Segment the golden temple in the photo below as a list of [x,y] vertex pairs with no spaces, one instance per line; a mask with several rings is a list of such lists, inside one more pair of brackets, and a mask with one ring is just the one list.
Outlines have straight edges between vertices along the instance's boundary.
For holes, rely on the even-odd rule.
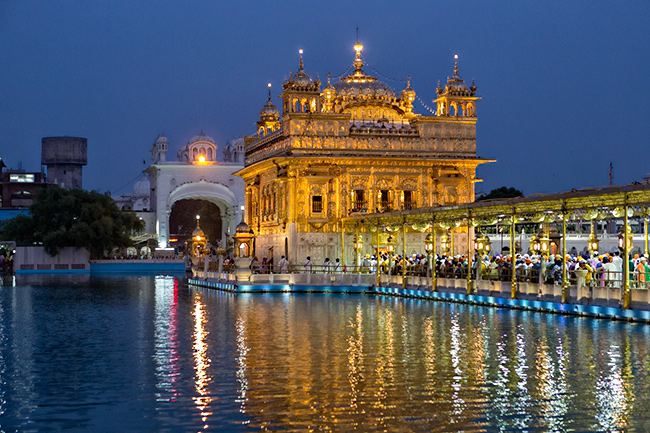
[[[343,220],[356,215],[381,214],[392,211],[457,205],[475,201],[476,166],[494,160],[478,158],[476,152],[476,105],[479,100],[474,84],[468,86],[460,76],[457,55],[453,73],[443,87],[436,87],[435,109],[428,114],[415,113],[413,105],[417,97],[408,80],[404,89],[398,94],[390,86],[364,71],[363,46],[357,41],[354,60],[350,68],[333,83],[328,73],[327,85],[321,89],[321,82],[307,74],[300,50],[298,69],[282,83],[281,111],[273,104],[270,87],[268,101],[261,110],[256,134],[245,137],[245,167],[235,174],[244,178],[246,195],[245,220],[256,234],[256,251],[260,256],[285,254],[291,263],[302,263],[308,255],[318,264],[326,257],[340,257],[346,264],[354,261],[350,247],[354,234],[344,232]],[[366,245],[381,248],[382,239],[365,239]],[[422,244],[424,234],[414,231],[410,236],[417,237],[416,244]]]

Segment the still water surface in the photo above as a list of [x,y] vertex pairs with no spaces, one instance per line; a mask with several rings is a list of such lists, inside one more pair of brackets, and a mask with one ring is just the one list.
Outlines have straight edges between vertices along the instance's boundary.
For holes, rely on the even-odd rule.
[[286,294],[231,294],[187,287],[181,278],[140,276],[107,277],[25,277],[0,288],[0,431],[147,431],[164,432],[199,431],[404,431],[527,432],[650,431],[650,326],[436,302],[362,295]]

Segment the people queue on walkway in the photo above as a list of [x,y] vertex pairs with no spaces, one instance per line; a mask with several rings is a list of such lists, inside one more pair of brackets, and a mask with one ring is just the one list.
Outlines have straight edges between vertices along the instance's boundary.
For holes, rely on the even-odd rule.
[[[266,257],[261,262],[254,257],[250,270],[254,273],[376,273],[378,265],[382,274],[417,276],[427,277],[431,276],[429,255],[423,254],[413,254],[405,258],[399,254],[390,255],[386,253],[379,256],[367,254],[362,257],[358,266],[342,264],[339,258],[332,259],[326,258],[321,264],[315,264],[308,255],[304,262],[292,266],[283,255],[275,267]],[[567,254],[567,278],[574,284],[587,286],[622,287],[623,277],[623,260],[619,252],[601,254],[596,252],[592,254],[573,255]],[[542,282],[548,284],[562,284],[562,254],[548,257],[532,254],[516,254],[514,263],[515,279],[519,281]],[[512,281],[512,257],[508,254],[483,255],[473,254],[471,268],[473,279],[500,281]],[[431,264],[435,263],[436,275],[440,278],[466,278],[468,269],[468,255],[435,254],[435,260],[431,257]],[[629,278],[632,287],[645,288],[650,284],[650,267],[647,257],[637,254],[629,258]]]

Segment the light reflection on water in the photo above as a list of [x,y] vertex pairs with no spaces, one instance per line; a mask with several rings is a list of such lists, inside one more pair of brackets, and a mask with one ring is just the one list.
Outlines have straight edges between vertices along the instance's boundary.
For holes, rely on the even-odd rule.
[[647,345],[649,326],[405,299],[351,295],[232,294],[187,288],[171,277],[113,277],[101,279],[50,281],[35,279],[0,289],[0,430],[155,431],[446,431],[487,432],[650,431],[650,355]]

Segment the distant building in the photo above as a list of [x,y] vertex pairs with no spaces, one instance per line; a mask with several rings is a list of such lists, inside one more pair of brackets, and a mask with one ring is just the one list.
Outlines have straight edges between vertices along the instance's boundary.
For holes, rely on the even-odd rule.
[[0,199],[2,208],[5,209],[27,208],[33,204],[33,198],[37,192],[46,186],[45,175],[40,172],[27,172],[22,169],[5,169],[4,163],[0,163],[2,168],[1,178],[0,182],[1,188],[1,195]]

